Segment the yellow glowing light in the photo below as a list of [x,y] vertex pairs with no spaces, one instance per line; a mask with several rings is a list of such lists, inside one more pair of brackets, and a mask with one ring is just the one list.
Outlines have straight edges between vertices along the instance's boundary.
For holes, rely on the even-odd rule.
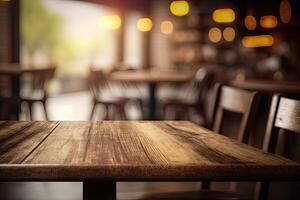
[[223,37],[226,41],[230,42],[234,40],[236,34],[234,29],[232,27],[228,27],[224,29],[223,33]]
[[146,32],[151,30],[153,25],[152,24],[152,20],[149,18],[140,18],[137,23],[137,26],[138,30],[143,31],[141,32]]
[[108,16],[101,16],[99,19],[99,24],[101,28],[110,30],[114,30],[118,29],[121,25],[121,21],[120,17],[116,15],[111,15],[113,16],[106,15]]
[[183,16],[188,14],[189,12],[189,3],[187,1],[181,0],[177,0],[173,1],[170,5],[170,9],[171,13],[175,15],[176,16]]
[[214,27],[210,29],[208,34],[209,40],[215,43],[219,42],[221,40],[222,34],[220,29],[215,27]]
[[277,26],[277,18],[275,16],[269,15],[271,16],[262,16],[260,20],[260,25],[264,28],[273,28]]
[[215,22],[220,23],[230,23],[234,21],[235,19],[235,14],[234,10],[230,9],[231,8],[227,8],[225,9],[217,9],[213,12],[212,17]]
[[274,39],[272,35],[260,35],[256,36],[246,36],[242,38],[242,42],[243,46],[252,48],[255,47],[265,47],[272,46],[274,43]]
[[245,17],[245,22],[244,20],[245,26],[248,30],[255,30],[257,25],[256,18],[253,16],[249,15]]
[[280,18],[283,23],[289,23],[291,19],[291,6],[289,2],[290,1],[284,0],[280,3]]
[[161,32],[167,35],[171,34],[173,31],[173,23],[170,21],[163,21],[161,24]]

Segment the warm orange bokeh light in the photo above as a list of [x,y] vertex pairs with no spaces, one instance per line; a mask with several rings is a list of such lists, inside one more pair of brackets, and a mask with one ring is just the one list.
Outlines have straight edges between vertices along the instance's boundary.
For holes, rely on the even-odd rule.
[[260,25],[264,28],[275,28],[277,25],[277,18],[275,16],[269,15],[271,16],[262,16],[260,20]]
[[163,21],[161,24],[161,31],[162,33],[167,35],[172,34],[173,30],[173,23],[170,21]]
[[242,38],[242,42],[243,46],[252,48],[259,47],[265,47],[272,46],[274,43],[274,39],[272,35],[260,35],[256,36],[246,36]]
[[220,41],[222,36],[221,30],[218,28],[214,27],[210,29],[208,35],[210,41],[214,43],[216,43]]
[[249,15],[245,17],[245,22],[244,20],[245,26],[248,30],[255,30],[257,25],[256,18],[253,16]]
[[146,32],[151,30],[153,25],[152,24],[152,20],[149,18],[140,18],[137,23],[137,26],[138,30],[143,31],[141,32]]
[[110,30],[114,30],[118,29],[121,25],[121,19],[120,17],[116,15],[111,15],[113,16],[106,15],[108,16],[102,16],[99,18],[99,22],[100,28]]
[[215,22],[220,23],[230,23],[234,21],[235,19],[235,14],[234,10],[230,9],[231,8],[227,8],[225,9],[217,9],[213,12],[212,17]]
[[236,34],[234,29],[232,27],[229,27],[225,28],[223,32],[223,36],[224,40],[230,42],[234,40],[235,38],[235,34]]
[[288,0],[283,0],[280,4],[280,18],[283,23],[289,23],[291,19],[291,6]]
[[170,5],[170,9],[171,13],[175,15],[176,16],[184,16],[188,14],[189,12],[189,3],[187,1],[181,0],[177,0],[173,1]]

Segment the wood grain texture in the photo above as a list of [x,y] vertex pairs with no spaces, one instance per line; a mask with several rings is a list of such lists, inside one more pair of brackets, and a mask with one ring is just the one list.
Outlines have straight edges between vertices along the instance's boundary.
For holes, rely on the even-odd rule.
[[163,82],[185,82],[190,80],[193,78],[194,74],[190,72],[169,72],[165,71],[165,72],[160,71],[140,70],[132,70],[130,71],[120,71],[111,73],[110,78],[112,80],[117,81],[138,82],[152,83]]
[[[79,180],[110,180],[119,181],[152,180],[171,181],[176,180],[180,181],[197,180],[281,180],[300,180],[300,168],[299,164],[276,155],[269,154],[244,144],[235,141],[186,121],[154,121],[102,121],[100,122],[60,122],[47,138],[31,153],[27,153],[26,159],[21,163],[13,157],[9,160],[0,160],[0,180]],[[24,123],[23,127],[28,123],[38,123],[36,122],[15,122],[10,125]],[[38,130],[39,127],[27,124],[32,130]],[[11,152],[1,152],[1,157]],[[23,133],[28,135],[29,130],[24,129]],[[41,122],[51,125],[52,122]]]
[[276,126],[280,128],[286,129],[297,133],[300,133],[300,101],[295,100],[282,97],[281,96],[279,104],[276,118],[275,125]]
[[0,122],[0,163],[21,163],[26,157],[32,151],[47,137],[56,126],[59,122],[44,122],[40,121],[36,122],[23,121],[19,122],[7,121],[9,122]]

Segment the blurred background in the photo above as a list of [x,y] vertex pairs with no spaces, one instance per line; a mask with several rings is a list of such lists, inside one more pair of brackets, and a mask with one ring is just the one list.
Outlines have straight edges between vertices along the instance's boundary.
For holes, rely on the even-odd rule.
[[[264,95],[260,103],[256,133],[251,140],[252,145],[261,148],[272,94],[279,93],[300,97],[300,3],[296,0],[218,0],[190,0],[186,1],[168,0],[0,0],[0,120],[7,120],[144,120],[190,120],[203,126],[210,127],[214,94],[213,89],[216,82],[253,91],[260,91]],[[119,187],[120,191],[160,190],[197,189],[200,183],[160,183],[160,185],[148,183],[129,183]],[[296,198],[298,184],[280,183],[272,189],[272,199]],[[240,190],[252,196],[253,186],[245,183],[240,186]],[[43,190],[43,186],[31,184],[19,186],[24,189]],[[239,116],[227,115],[226,120],[236,124]],[[224,133],[236,132],[236,125],[226,127]],[[299,149],[290,151],[299,162]],[[57,194],[51,199],[68,199]],[[299,147],[299,140],[289,140]],[[44,199],[43,195],[27,199]],[[69,199],[77,199],[75,192]],[[65,189],[72,191],[73,186]]]
[[[233,80],[258,79],[280,81],[299,79],[299,3],[295,1],[282,0],[250,1],[174,1],[137,0],[115,1],[97,0],[75,1],[53,0],[1,0],[1,36],[0,63],[16,62],[25,68],[41,68],[52,65],[56,67],[55,74],[47,84],[47,91],[49,95],[49,116],[53,119],[83,120],[87,118],[91,109],[88,103],[85,108],[76,106],[76,101],[70,102],[69,99],[78,99],[79,104],[89,102],[88,81],[89,71],[91,67],[108,71],[119,67],[134,69],[155,69],[159,71],[190,71],[194,73],[202,67],[214,71],[214,81],[229,82]],[[165,96],[171,89],[164,90],[165,84],[159,84],[158,99]],[[141,117],[133,108],[129,118],[136,119]],[[140,84],[141,96],[148,96],[147,89]],[[73,112],[74,108],[82,109],[79,117],[78,112]],[[39,112],[35,112],[36,119],[42,119]],[[1,85],[9,84],[9,81],[1,80]],[[17,82],[14,87],[19,87]]]

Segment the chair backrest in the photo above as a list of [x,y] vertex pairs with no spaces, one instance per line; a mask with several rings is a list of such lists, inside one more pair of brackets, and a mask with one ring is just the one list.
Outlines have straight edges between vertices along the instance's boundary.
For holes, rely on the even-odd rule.
[[27,83],[28,89],[32,92],[30,93],[42,92],[46,97],[46,86],[47,82],[51,80],[54,76],[54,75],[56,68],[54,67],[47,67],[49,68],[45,68],[34,70],[35,71],[26,72],[24,75],[30,79]]
[[253,120],[257,107],[259,99],[258,100],[258,95],[256,92],[252,92],[239,89],[219,84],[215,84],[215,97],[213,111],[212,110],[213,117],[212,115],[213,120],[211,128],[216,132],[220,133],[222,125],[223,125],[224,111],[228,111],[230,112],[242,114],[242,120],[239,128],[237,140],[244,143],[248,143],[251,127],[253,124]]
[[263,149],[265,151],[272,152],[270,153],[275,153],[278,140],[278,136],[280,129],[281,129],[297,133],[300,133],[300,101],[284,97],[282,97],[278,94],[273,96],[272,102],[269,114],[268,122],[264,140]]
[[[300,134],[300,101],[284,97],[282,97],[278,94],[273,96],[271,106],[270,108],[268,121],[264,141],[263,146],[263,150],[267,152],[274,153],[276,152],[276,148],[278,143],[279,134],[280,130],[284,130],[294,132]],[[259,200],[268,199],[269,182],[261,182],[256,184],[254,198]]]
[[104,89],[109,87],[109,85],[107,75],[104,71],[100,69],[96,69],[90,68],[88,80],[89,87],[94,97],[97,98],[99,97],[101,93]]
[[205,96],[207,92],[211,86],[214,79],[214,73],[211,71],[204,68],[201,68],[197,70],[192,80],[185,84],[184,89],[184,95],[188,96],[192,96],[195,97],[196,105],[201,106],[203,106],[204,102]]
[[206,99],[207,92],[208,92],[211,87],[215,77],[215,74],[210,70],[206,70],[202,68],[196,72],[194,79],[194,80],[198,87],[198,92],[197,103],[198,105],[203,104],[204,104],[204,99]]
[[54,77],[54,74],[56,69],[55,67],[51,67],[51,68],[42,69],[34,72],[32,72],[33,79],[32,84],[32,88],[36,90],[41,89],[46,89],[44,88],[46,84],[46,83]]

